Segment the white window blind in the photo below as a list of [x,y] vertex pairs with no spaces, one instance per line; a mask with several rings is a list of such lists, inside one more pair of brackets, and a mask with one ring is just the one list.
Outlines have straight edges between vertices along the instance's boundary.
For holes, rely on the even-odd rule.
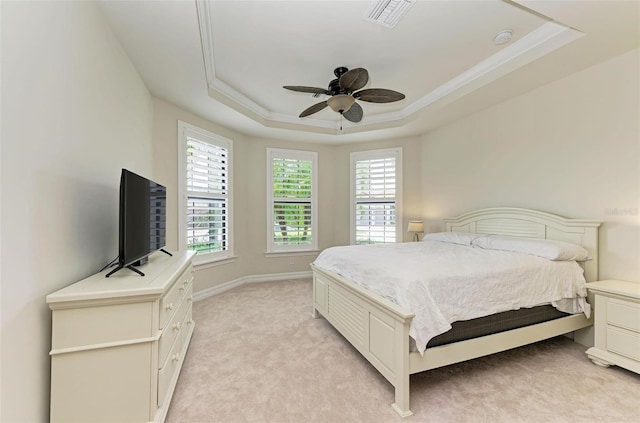
[[230,249],[230,227],[231,161],[230,140],[218,138],[214,135],[181,122],[183,135],[185,188],[183,195],[185,202],[181,218],[186,249],[196,251],[199,256],[228,256]]
[[268,250],[272,252],[282,251],[311,250],[317,248],[317,238],[315,216],[315,181],[316,153],[290,150],[268,149],[268,190],[269,194]]
[[393,243],[399,241],[399,200],[401,187],[400,180],[401,150],[396,149],[371,152],[352,153],[352,243],[359,244]]

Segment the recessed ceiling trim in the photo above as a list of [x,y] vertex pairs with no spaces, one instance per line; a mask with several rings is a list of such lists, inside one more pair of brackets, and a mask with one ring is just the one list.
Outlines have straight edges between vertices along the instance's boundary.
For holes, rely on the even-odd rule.
[[325,120],[314,118],[301,119],[294,115],[287,115],[270,111],[216,77],[214,58],[213,19],[211,3],[205,0],[196,0],[196,4],[205,71],[209,96],[263,125],[267,127],[336,134],[364,132],[374,129],[394,128],[403,125],[424,109],[450,103],[471,92],[547,54],[584,35],[583,33],[553,21],[547,23],[503,48],[491,56],[398,111],[369,115],[359,124],[346,127],[344,132],[339,130],[339,120]]
[[211,3],[206,0],[196,0],[196,7],[198,19],[200,36],[202,47],[206,79],[210,97],[215,99],[261,123],[264,124],[269,120],[269,111],[216,77],[215,69],[213,36],[212,11]]
[[[269,121],[280,122],[289,125],[295,125],[301,128],[304,127],[316,127],[330,129],[336,131],[339,129],[339,122],[335,121],[323,120],[315,118],[306,118],[303,120],[296,116],[292,115],[286,115],[281,113],[269,112]],[[280,125],[272,125],[274,124],[266,126],[281,127]]]
[[215,78],[209,85],[210,89],[213,91],[214,95],[219,94],[234,102],[242,105],[252,113],[257,115],[264,119],[268,119],[270,114],[269,111],[233,88],[220,79]]
[[541,26],[512,44],[503,48],[493,55],[445,83],[410,105],[403,110],[410,115],[438,101],[455,93],[455,97],[448,97],[449,102],[458,98],[481,86],[493,81],[516,69],[541,57],[584,35],[583,33],[558,23],[551,21]]
[[196,11],[198,19],[200,38],[202,46],[204,65],[207,83],[210,87],[216,79],[214,62],[213,39],[212,28],[213,30],[213,25],[211,21],[212,17],[210,9],[209,2],[205,0],[196,0]]

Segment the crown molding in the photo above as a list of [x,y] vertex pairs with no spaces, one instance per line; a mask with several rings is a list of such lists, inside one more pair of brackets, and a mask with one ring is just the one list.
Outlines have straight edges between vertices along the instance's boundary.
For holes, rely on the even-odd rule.
[[296,116],[273,112],[261,106],[216,76],[214,58],[213,19],[212,2],[205,0],[196,0],[196,4],[207,86],[209,96],[242,114],[267,127],[287,129],[336,135],[399,127],[416,117],[418,112],[430,108],[436,108],[452,102],[549,53],[583,36],[582,32],[553,21],[549,21],[523,37],[503,48],[496,53],[401,109],[396,111],[367,116],[358,124],[349,125],[340,131],[340,120],[326,120],[314,118],[301,119]]

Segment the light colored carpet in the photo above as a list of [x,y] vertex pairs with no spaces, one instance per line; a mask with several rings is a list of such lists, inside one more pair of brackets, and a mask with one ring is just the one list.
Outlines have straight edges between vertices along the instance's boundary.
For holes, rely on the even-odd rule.
[[[403,422],[390,406],[394,397],[393,387],[324,320],[311,318],[311,280],[294,280],[246,285],[194,304],[195,331],[167,418],[168,422]],[[561,337],[497,354],[411,376],[411,405],[414,415],[403,421],[412,422],[640,422],[640,376],[616,367],[606,369],[593,365],[584,354],[585,347]]]

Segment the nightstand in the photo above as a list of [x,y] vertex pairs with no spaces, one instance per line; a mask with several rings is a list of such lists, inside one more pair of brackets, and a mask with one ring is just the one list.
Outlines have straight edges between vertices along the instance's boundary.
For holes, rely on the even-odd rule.
[[595,338],[595,346],[587,350],[586,354],[595,364],[605,367],[616,365],[640,374],[640,283],[610,280],[587,283],[588,288],[595,296],[594,326]]

